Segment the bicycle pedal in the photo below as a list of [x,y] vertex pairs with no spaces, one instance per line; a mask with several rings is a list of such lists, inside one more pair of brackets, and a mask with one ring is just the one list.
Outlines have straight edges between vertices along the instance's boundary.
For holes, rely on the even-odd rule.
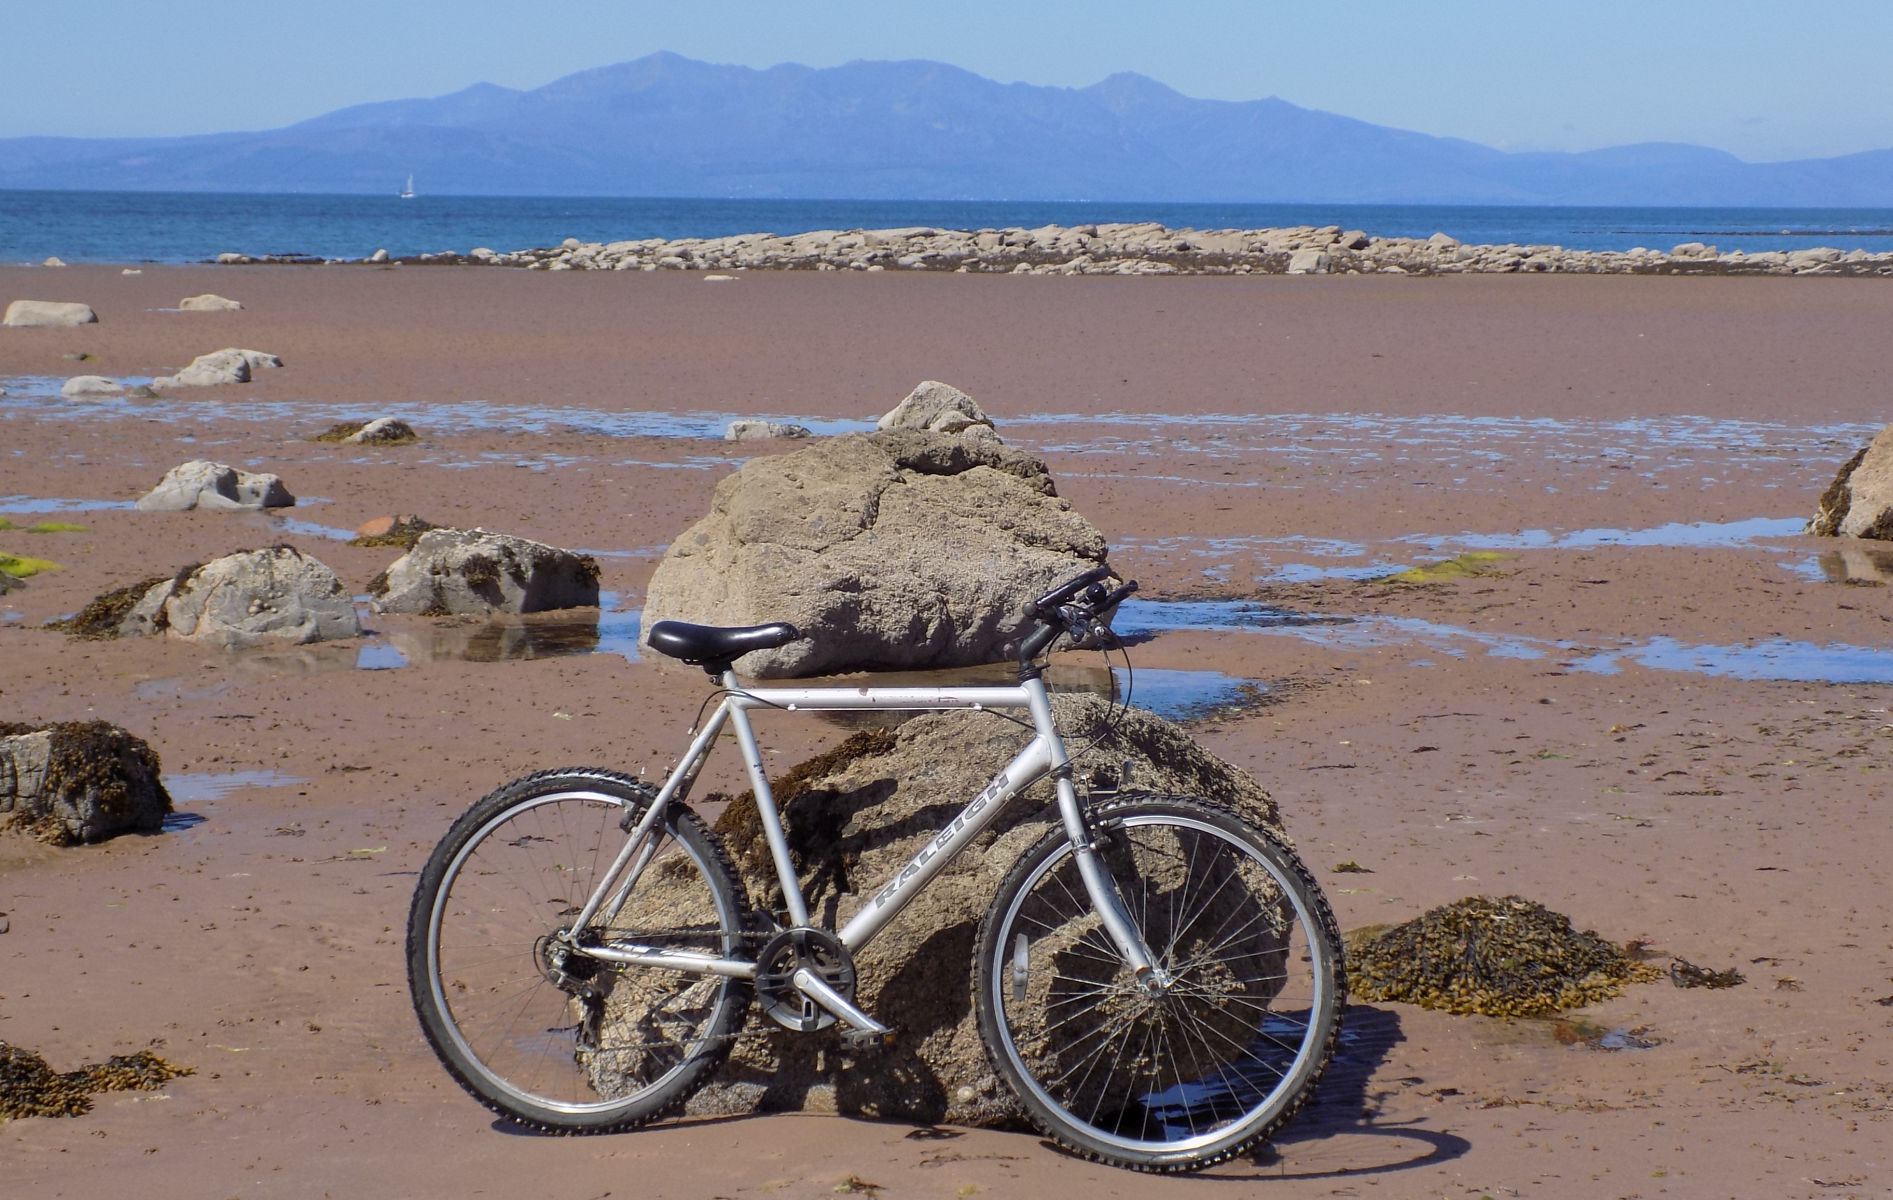
[[840,1038],[844,1047],[852,1051],[882,1050],[893,1047],[897,1039],[897,1031],[892,1029],[878,1030],[866,1030],[850,1028],[844,1028],[840,1033]]

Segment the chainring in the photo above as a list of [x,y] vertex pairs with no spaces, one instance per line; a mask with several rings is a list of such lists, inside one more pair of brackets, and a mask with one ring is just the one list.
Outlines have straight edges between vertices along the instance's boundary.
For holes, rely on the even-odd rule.
[[807,927],[784,930],[765,943],[757,957],[756,998],[763,1012],[781,1026],[801,1032],[811,1032],[832,1026],[838,1019],[795,987],[791,979],[798,969],[806,968],[842,995],[852,1000],[856,981],[855,967],[845,946],[829,931]]

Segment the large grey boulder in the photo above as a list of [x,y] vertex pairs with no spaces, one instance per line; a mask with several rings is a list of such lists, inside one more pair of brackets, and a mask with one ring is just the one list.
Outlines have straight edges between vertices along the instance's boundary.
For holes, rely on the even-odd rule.
[[224,464],[194,459],[170,470],[152,491],[137,501],[137,509],[144,511],[243,510],[293,506],[296,500],[275,474],[245,472]]
[[101,841],[123,832],[156,832],[173,806],[161,781],[159,756],[142,740],[104,721],[58,723],[42,727],[0,722],[0,826],[24,830],[55,844]]
[[67,327],[96,323],[98,319],[95,313],[89,306],[82,303],[27,300],[15,300],[8,305],[0,324],[11,327]]
[[121,636],[165,634],[177,638],[233,649],[276,644],[300,644],[358,636],[362,629],[350,594],[330,567],[292,548],[281,546],[232,554],[192,568],[152,587],[125,617],[120,627]]
[[116,395],[125,390],[120,383],[112,378],[94,375],[82,375],[67,379],[61,388],[61,395],[68,398],[83,398]]
[[[992,1070],[979,1038],[972,1003],[972,958],[977,925],[1010,867],[1058,821],[1050,783],[1031,786],[856,958],[856,997],[866,1010],[899,1032],[895,1046],[856,1061],[829,1035],[792,1034],[760,1015],[751,1021],[723,1071],[689,1105],[697,1113],[743,1113],[760,1110],[835,1111],[918,1122],[985,1125],[1014,1123],[1023,1114]],[[892,730],[869,730],[782,775],[776,789],[801,886],[817,919],[843,924],[950,820],[958,802],[974,796],[1009,763],[1027,735],[985,713],[956,712],[918,715]],[[1135,709],[1111,726],[1107,701],[1094,696],[1057,696],[1053,706],[1074,748],[1099,735],[1103,740],[1077,763],[1079,783],[1088,787],[1100,767],[1115,773],[1130,762],[1132,786],[1150,791],[1188,794],[1216,801],[1280,834],[1276,805],[1254,778],[1200,748],[1181,728]],[[752,797],[747,793],[730,802],[716,826],[759,911],[770,911],[780,895]],[[622,974],[608,1003],[604,1042],[612,1041],[611,1022],[637,1000],[637,972]],[[625,1086],[611,1068],[638,1068],[615,1055],[590,1065],[599,1090],[611,1095]]]
[[234,311],[240,310],[244,307],[240,302],[212,293],[207,293],[186,297],[180,301],[179,308],[183,312]]
[[1809,534],[1893,540],[1893,425],[1889,425],[1843,466],[1820,500],[1816,514],[1805,529]]
[[1105,560],[1104,536],[1059,497],[1042,459],[1003,445],[982,425],[955,435],[901,429],[828,439],[792,453],[753,460],[717,486],[710,513],[670,545],[647,590],[645,628],[664,618],[724,626],[789,620],[803,632],[805,640],[743,658],[739,669],[762,677],[808,675],[852,670],[973,665],[1002,657],[1026,602],[1055,583]]
[[595,558],[526,539],[485,530],[431,529],[421,534],[411,550],[369,584],[376,612],[435,615],[531,612],[598,605],[599,569]]
[[209,386],[249,382],[258,370],[279,368],[284,364],[278,356],[264,352],[237,348],[228,348],[199,356],[176,374],[154,379],[152,386],[160,390],[188,386]]
[[974,426],[992,427],[993,421],[968,394],[946,383],[929,380],[922,382],[892,410],[882,416],[876,424],[879,429],[915,429],[946,433],[958,433]]

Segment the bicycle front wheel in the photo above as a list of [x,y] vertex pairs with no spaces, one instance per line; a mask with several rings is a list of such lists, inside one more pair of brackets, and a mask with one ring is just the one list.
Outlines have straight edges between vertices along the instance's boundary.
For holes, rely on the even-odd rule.
[[1298,858],[1271,836],[1226,810],[1187,798],[1129,797],[1101,805],[1093,813],[1100,855],[1159,969],[1150,987],[1128,971],[1090,901],[1062,827],[1036,845],[1010,872],[982,925],[976,957],[976,996],[981,1035],[995,1064],[1043,1131],[1072,1150],[1117,1165],[1148,1171],[1193,1170],[1227,1158],[1261,1141],[1297,1112],[1333,1053],[1345,990],[1340,939],[1329,907]]
[[483,1104],[516,1122],[552,1133],[604,1132],[643,1124],[679,1106],[723,1060],[742,1024],[752,991],[749,981],[642,966],[619,967],[571,949],[617,942],[723,958],[741,953],[747,898],[717,839],[688,808],[672,805],[632,887],[613,879],[613,900],[585,930],[571,926],[626,842],[625,821],[643,815],[653,791],[634,779],[606,771],[566,770],[527,775],[480,800],[452,827],[424,868],[409,917],[408,962],[412,999],[427,1038],[451,1074]]

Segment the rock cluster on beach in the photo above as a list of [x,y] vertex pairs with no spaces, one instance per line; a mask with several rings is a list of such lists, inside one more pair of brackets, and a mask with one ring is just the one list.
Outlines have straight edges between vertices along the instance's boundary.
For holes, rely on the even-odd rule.
[[[1656,274],[1893,275],[1893,254],[1827,247],[1751,253],[1687,241],[1665,250],[1639,247],[1624,251],[1575,250],[1553,245],[1467,244],[1441,232],[1425,238],[1375,236],[1340,226],[1199,230],[1149,222],[970,230],[918,227],[816,231],[785,236],[760,232],[721,237],[583,242],[570,237],[558,246],[502,252],[483,247],[393,259],[382,249],[361,263],[482,264],[545,270],[915,270],[1084,275],[1252,274],[1316,274],[1603,273]],[[226,252],[215,259],[220,264],[344,261],[298,256],[254,256]]]

